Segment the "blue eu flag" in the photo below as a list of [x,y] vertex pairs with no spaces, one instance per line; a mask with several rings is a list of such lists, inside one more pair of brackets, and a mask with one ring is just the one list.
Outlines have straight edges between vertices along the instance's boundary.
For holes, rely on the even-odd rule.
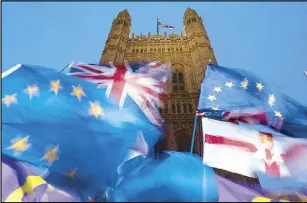
[[307,107],[300,104],[269,83],[265,82],[253,74],[243,70],[223,67],[211,64],[209,64],[206,71],[205,77],[201,84],[201,90],[198,107],[198,111],[206,114],[206,115],[227,121],[231,121],[235,122],[239,121],[249,123],[260,124],[269,126],[289,136],[295,137],[306,138],[307,132]]
[[122,167],[122,173],[115,188],[111,188],[106,192],[107,201],[134,202],[212,202],[217,201],[218,197],[217,190],[216,176],[213,169],[203,164],[201,158],[193,154],[180,152],[161,152],[159,161],[148,157],[146,158],[139,156],[126,162]]
[[58,177],[65,177],[85,184],[87,188],[97,188],[103,191],[117,180],[117,167],[124,161],[128,151],[135,146],[137,136],[141,131],[147,144],[151,149],[157,141],[161,139],[162,134],[156,126],[152,125],[132,99],[127,96],[124,106],[120,108],[105,97],[105,89],[98,88],[93,84],[78,78],[62,74],[52,69],[36,66],[20,64],[2,74],[2,147],[2,153],[8,156],[35,166],[48,169],[49,173]]

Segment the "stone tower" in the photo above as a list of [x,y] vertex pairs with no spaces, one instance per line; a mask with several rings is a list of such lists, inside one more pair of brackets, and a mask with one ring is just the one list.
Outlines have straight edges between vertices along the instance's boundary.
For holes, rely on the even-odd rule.
[[[168,95],[165,101],[165,108],[160,111],[167,123],[167,138],[160,144],[159,149],[165,149],[181,151],[188,151],[190,147],[191,136],[193,127],[193,122],[196,109],[198,103],[199,87],[209,60],[210,58],[212,63],[217,64],[211,44],[201,18],[194,10],[188,8],[184,14],[183,21],[185,33],[167,35],[165,31],[163,34],[155,34],[149,33],[146,35],[140,35],[136,36],[133,32],[129,38],[131,26],[131,19],[127,10],[120,12],[112,24],[112,27],[106,42],[104,50],[101,57],[100,64],[106,64],[111,61],[115,64],[123,63],[124,60],[130,61],[147,60],[158,60],[162,62],[171,62],[173,72],[168,81]],[[201,143],[198,136],[196,137],[194,151],[201,154]]]
[[124,60],[125,53],[127,49],[126,49],[131,27],[131,18],[127,10],[123,10],[125,11],[120,12],[117,16],[113,21],[110,33],[109,33],[102,56],[100,60],[100,64],[105,64],[111,61],[114,63],[121,62]]

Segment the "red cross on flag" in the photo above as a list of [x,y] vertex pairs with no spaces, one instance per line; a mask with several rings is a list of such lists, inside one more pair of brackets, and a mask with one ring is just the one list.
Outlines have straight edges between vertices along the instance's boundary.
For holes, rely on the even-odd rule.
[[299,176],[302,172],[307,171],[307,164],[306,160],[307,150],[307,140],[305,139],[293,138],[261,132],[238,125],[233,123],[209,119],[207,118],[202,118],[203,137],[204,141],[203,158],[204,163],[212,167],[221,169],[251,177],[255,177],[255,172],[262,172],[268,175],[277,177],[284,176]]

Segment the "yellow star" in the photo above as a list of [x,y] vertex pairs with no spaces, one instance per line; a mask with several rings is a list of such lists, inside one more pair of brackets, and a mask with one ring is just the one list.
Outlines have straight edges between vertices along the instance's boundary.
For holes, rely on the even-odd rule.
[[55,80],[57,81],[51,81],[50,84],[50,91],[53,91],[55,94],[56,96],[58,93],[59,89],[62,89],[62,86],[60,84],[60,80]]
[[249,82],[247,78],[245,78],[241,83],[241,87],[246,90],[248,86],[248,82]]
[[207,99],[211,101],[211,102],[215,100],[216,100],[216,96],[214,95],[209,95]]
[[269,94],[268,104],[272,107],[276,101],[276,99],[274,95],[275,94],[271,94],[270,96]]
[[17,93],[10,95],[6,95],[4,96],[6,97],[2,98],[2,102],[6,105],[7,108],[9,108],[10,104],[15,103],[13,104],[17,104]]
[[221,87],[216,87],[215,86],[214,91],[219,92],[223,91],[222,90]]
[[33,96],[39,96],[39,87],[38,87],[35,85],[29,85],[31,86],[27,85],[29,86],[24,90],[27,94],[29,94],[30,99],[32,99]]
[[76,168],[70,172],[65,175],[68,176],[72,178],[76,178],[76,176],[77,168]]
[[232,82],[226,82],[225,86],[229,87],[230,89],[233,85],[233,83]]
[[72,84],[73,90],[74,91],[70,94],[73,96],[76,96],[77,97],[79,101],[81,101],[81,97],[84,96],[86,96],[83,90],[80,86],[80,85],[77,87],[73,85]]
[[281,119],[283,119],[283,115],[278,111],[274,111],[275,116]]
[[218,106],[212,106],[212,110],[216,111],[219,110],[220,110]]
[[26,138],[12,140],[12,142],[13,144],[6,149],[10,149],[16,152],[21,153],[25,151],[30,148],[31,145],[29,144],[28,143],[29,136],[24,137]]
[[59,148],[57,145],[56,147],[46,152],[46,154],[40,159],[45,160],[47,160],[49,165],[51,165],[54,161],[58,159],[57,155]]
[[261,92],[264,87],[262,84],[263,83],[260,83],[256,82],[256,88]]
[[101,116],[105,115],[103,114],[103,110],[98,101],[94,101],[96,102],[89,102],[90,104],[89,115],[92,115],[96,117],[97,119],[100,115]]

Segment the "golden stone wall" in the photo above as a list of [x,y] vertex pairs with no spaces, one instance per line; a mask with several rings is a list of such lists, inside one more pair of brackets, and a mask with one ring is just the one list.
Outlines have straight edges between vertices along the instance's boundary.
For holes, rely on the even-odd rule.
[[[137,36],[131,33],[131,18],[127,10],[121,11],[114,20],[109,34],[100,60],[100,64],[105,64],[111,61],[115,64],[123,63],[124,60],[132,61],[145,60],[158,60],[162,62],[171,63],[173,72],[168,81],[168,94],[165,100],[165,108],[161,112],[163,117],[167,123],[167,137],[160,146],[159,149],[165,149],[183,151],[189,151],[195,112],[198,101],[199,89],[209,58],[211,62],[217,64],[215,56],[201,18],[194,10],[187,8],[183,16],[184,33],[167,35],[165,32],[162,34],[155,34],[149,33],[146,35],[141,35]],[[199,155],[201,152],[201,143],[199,135],[195,141],[195,150]]]

